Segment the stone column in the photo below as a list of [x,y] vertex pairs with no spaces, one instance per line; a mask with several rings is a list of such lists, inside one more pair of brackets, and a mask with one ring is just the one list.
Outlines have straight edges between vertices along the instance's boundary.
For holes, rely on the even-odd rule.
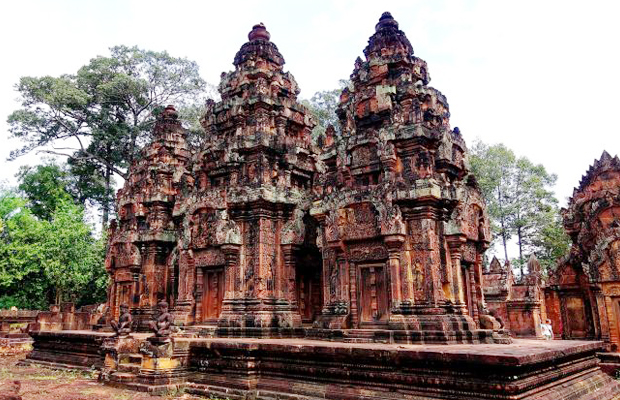
[[446,236],[450,254],[452,281],[452,288],[454,296],[454,303],[459,306],[465,307],[465,297],[466,295],[463,290],[464,288],[461,264],[462,252],[462,247],[466,240],[465,236],[457,235],[452,236]]
[[390,285],[390,291],[391,295],[390,302],[390,308],[393,309],[399,307],[402,300],[402,288],[401,265],[400,258],[402,251],[402,249],[405,239],[404,235],[392,235],[384,238],[384,242],[388,249],[388,262]]
[[240,266],[239,259],[241,246],[237,244],[226,244],[220,247],[225,257],[225,288],[224,299],[231,299],[236,298],[240,289]]
[[477,324],[479,320],[479,305],[484,301],[480,297],[477,289],[478,285],[476,281],[476,275],[477,267],[480,261],[479,258],[479,254],[476,254],[476,259],[474,264],[470,266],[468,270],[469,274],[471,296],[472,306],[472,317]]
[[281,246],[284,260],[284,265],[282,277],[278,277],[282,291],[280,295],[284,298],[291,302],[295,309],[297,309],[296,302],[296,295],[297,291],[295,266],[296,266],[295,252],[298,246],[290,244]]
[[202,307],[204,288],[204,281],[203,274],[204,270],[201,266],[196,269],[196,273],[195,308],[196,306],[195,313],[195,321],[199,323],[202,322]]
[[134,308],[139,307],[139,305],[140,281],[139,283],[140,274],[136,272],[132,274],[133,283],[132,285],[131,304],[128,304],[129,307]]

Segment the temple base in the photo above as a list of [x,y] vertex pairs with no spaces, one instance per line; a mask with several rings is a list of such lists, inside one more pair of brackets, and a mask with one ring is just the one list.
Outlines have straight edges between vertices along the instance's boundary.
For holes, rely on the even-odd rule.
[[31,364],[87,370],[90,365],[103,365],[102,344],[105,338],[109,349],[116,349],[115,358],[107,360],[100,378],[107,384],[155,393],[163,393],[181,388],[192,394],[234,399],[260,399],[293,398],[302,400],[378,398],[385,399],[533,399],[537,400],[610,399],[620,396],[620,385],[600,369],[596,355],[602,347],[602,342],[580,341],[548,341],[515,339],[513,344],[501,345],[492,344],[420,345],[345,342],[351,332],[343,331],[339,342],[332,342],[302,339],[213,338],[177,338],[165,343],[151,343],[145,334],[134,334],[132,339],[108,339],[109,335],[84,331],[34,332],[35,349],[25,361]]
[[12,355],[26,353],[32,350],[32,346],[33,340],[28,334],[24,333],[0,333],[0,356]]
[[301,327],[302,323],[301,318],[296,306],[285,300],[271,299],[231,299],[223,301],[223,309],[218,321],[218,329],[223,334],[228,331],[238,331],[247,328],[260,328],[267,331],[274,328],[277,330],[293,330]]
[[601,346],[601,342],[552,342],[517,340],[515,344],[502,346],[496,345],[415,346],[350,344],[303,340],[205,339],[191,342],[190,364],[195,372],[189,376],[184,390],[193,394],[234,399],[264,399],[291,398],[307,400],[330,399],[401,399],[405,398],[426,399],[536,399],[540,400],[583,399],[611,399],[620,394],[620,386],[598,368],[595,352]]

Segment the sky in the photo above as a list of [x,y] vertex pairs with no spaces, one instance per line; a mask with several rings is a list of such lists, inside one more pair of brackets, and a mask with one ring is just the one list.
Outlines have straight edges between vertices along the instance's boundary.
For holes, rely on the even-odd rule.
[[300,98],[310,98],[316,91],[331,90],[352,73],[355,58],[360,56],[382,12],[390,11],[413,45],[415,55],[427,61],[431,78],[430,84],[448,97],[452,127],[458,126],[470,147],[477,138],[488,144],[501,143],[559,176],[555,190],[561,206],[565,206],[568,198],[589,166],[606,150],[613,156],[620,153],[619,100],[620,84],[619,22],[620,2],[608,1],[371,1],[194,1],[116,0],[36,1],[23,0],[4,3],[0,17],[0,33],[4,60],[0,65],[0,181],[13,186],[19,165],[40,163],[42,156],[34,154],[11,162],[5,161],[10,151],[20,145],[9,137],[6,117],[20,106],[14,87],[22,76],[55,76],[75,72],[96,55],[108,55],[108,48],[120,44],[158,51],[166,50],[175,57],[186,57],[199,63],[202,78],[217,86],[221,72],[233,69],[232,61],[253,25],[263,21],[286,61],[285,68],[294,75],[301,89]]

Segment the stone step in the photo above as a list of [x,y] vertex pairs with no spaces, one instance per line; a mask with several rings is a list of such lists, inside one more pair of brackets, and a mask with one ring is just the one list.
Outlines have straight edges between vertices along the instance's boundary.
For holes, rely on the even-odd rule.
[[115,372],[111,374],[110,374],[109,378],[111,381],[118,382],[127,383],[136,381],[137,377],[137,375],[133,373],[127,372]]
[[347,338],[343,339],[344,344],[345,343],[372,343],[374,342],[373,339],[369,338]]
[[122,363],[118,365],[118,371],[121,373],[127,373],[138,374],[140,370],[142,364],[138,363]]

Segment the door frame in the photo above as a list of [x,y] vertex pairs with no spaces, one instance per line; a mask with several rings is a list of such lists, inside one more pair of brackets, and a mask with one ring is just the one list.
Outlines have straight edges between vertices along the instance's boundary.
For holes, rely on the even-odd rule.
[[[388,263],[379,261],[377,262],[366,262],[356,263],[355,269],[357,276],[357,288],[356,292],[357,302],[358,324],[360,328],[363,327],[381,325],[387,325],[389,321],[389,299],[388,270],[387,272]],[[371,321],[363,321],[362,317],[363,315],[362,311],[364,306],[362,290],[363,290],[363,284],[362,269],[381,268],[383,279],[383,286],[384,308],[382,316],[379,319]],[[379,300],[379,293],[375,293],[378,312],[380,307]],[[376,281],[375,283],[375,291],[376,289]],[[372,307],[372,303],[368,306]]]

